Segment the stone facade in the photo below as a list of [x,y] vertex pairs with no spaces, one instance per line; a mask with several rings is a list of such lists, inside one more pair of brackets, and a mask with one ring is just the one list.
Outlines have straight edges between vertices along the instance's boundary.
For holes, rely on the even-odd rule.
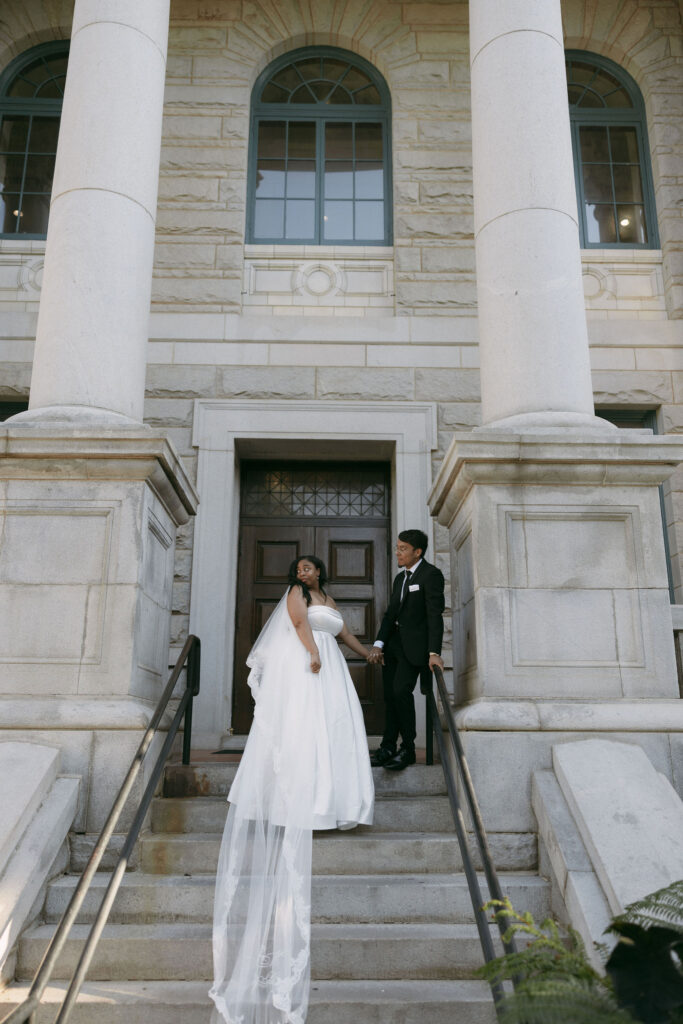
[[[481,422],[475,286],[467,3],[462,2],[345,4],[219,0],[173,0],[171,14],[158,203],[145,414],[148,424],[168,431],[193,481],[197,477],[197,449],[192,439],[196,400],[288,401],[294,410],[306,402],[435,403],[437,429],[430,461],[435,478],[455,430],[470,430]],[[683,41],[680,6],[672,0],[565,0],[562,5],[566,46],[608,56],[635,77],[645,102],[662,250],[585,250],[582,258],[595,399],[598,407],[654,409],[661,432],[683,432],[683,360],[679,320],[683,315],[683,158],[681,65]],[[392,100],[394,245],[390,248],[350,249],[244,246],[250,93],[256,77],[276,56],[302,45],[337,45],[367,58],[386,77]],[[0,402],[27,398],[44,248],[40,241],[2,240],[0,244]],[[73,4],[53,0],[27,0],[3,13],[0,66],[38,42],[69,36]],[[171,647],[177,649],[189,629],[193,523],[179,527]],[[664,489],[676,598],[683,603],[683,471],[678,470]],[[434,524],[436,560],[449,573],[448,531]]]

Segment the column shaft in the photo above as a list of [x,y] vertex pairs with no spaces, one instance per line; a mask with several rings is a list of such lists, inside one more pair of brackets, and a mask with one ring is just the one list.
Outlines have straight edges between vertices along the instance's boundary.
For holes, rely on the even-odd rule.
[[474,201],[483,423],[510,426],[594,425],[587,332],[586,328],[560,8],[558,0],[470,0],[470,16]]
[[170,0],[76,0],[69,62],[54,179],[29,410],[26,418],[90,418],[142,420],[145,372]]

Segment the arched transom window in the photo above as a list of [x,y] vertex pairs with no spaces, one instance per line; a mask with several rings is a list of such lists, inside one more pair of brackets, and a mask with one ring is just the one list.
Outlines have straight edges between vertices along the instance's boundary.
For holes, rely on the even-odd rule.
[[604,58],[579,51],[568,51],[566,65],[581,237],[583,247],[656,247],[658,242],[643,100],[636,83],[621,68]]
[[306,48],[289,53],[269,66],[259,78],[253,92],[247,240],[256,243],[344,245],[390,244],[391,235],[389,135],[390,113],[389,93],[383,79],[371,65],[354,55],[338,49]]
[[11,63],[0,76],[0,234],[42,239],[46,233],[68,56],[68,42],[42,44],[22,54]]

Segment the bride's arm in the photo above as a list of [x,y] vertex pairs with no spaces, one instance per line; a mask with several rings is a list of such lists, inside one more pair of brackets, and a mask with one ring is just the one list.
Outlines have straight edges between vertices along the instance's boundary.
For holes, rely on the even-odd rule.
[[304,646],[311,656],[311,670],[315,673],[319,672],[321,665],[319,652],[308,620],[307,605],[300,587],[295,585],[290,589],[287,599],[287,609],[298,636]]
[[340,640],[355,653],[366,660],[369,655],[368,649],[362,645],[358,639],[349,630],[345,623],[337,638]]

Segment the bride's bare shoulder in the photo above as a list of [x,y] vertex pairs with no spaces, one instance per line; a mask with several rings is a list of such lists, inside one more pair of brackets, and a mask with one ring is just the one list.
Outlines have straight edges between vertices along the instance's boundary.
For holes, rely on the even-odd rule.
[[337,607],[336,603],[332,597],[328,595],[326,595],[326,600],[325,602],[326,606],[336,609]]

